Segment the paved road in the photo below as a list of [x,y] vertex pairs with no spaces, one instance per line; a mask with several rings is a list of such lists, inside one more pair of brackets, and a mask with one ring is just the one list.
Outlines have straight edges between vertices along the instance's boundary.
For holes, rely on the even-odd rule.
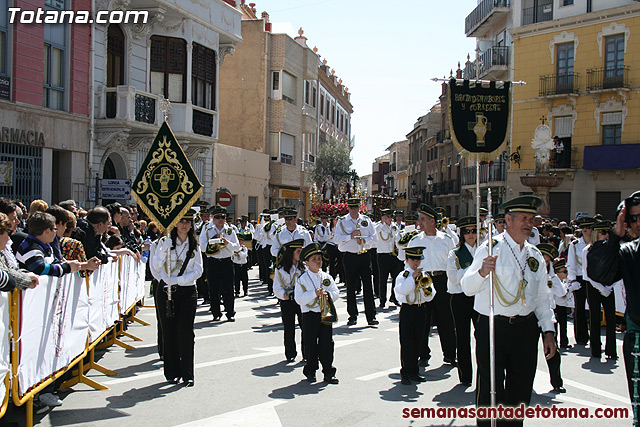
[[[95,391],[84,385],[74,386],[76,391],[64,397],[64,405],[34,418],[42,426],[80,425],[85,426],[235,426],[298,426],[302,425],[339,426],[370,426],[475,425],[475,421],[467,419],[421,419],[403,418],[403,409],[473,406],[474,400],[473,388],[465,389],[458,384],[456,370],[444,364],[437,335],[431,333],[432,360],[425,372],[428,382],[418,385],[405,386],[400,384],[399,368],[398,309],[387,309],[378,313],[379,327],[367,327],[362,313],[357,326],[348,328],[344,287],[340,287],[343,298],[335,304],[341,319],[334,329],[336,367],[340,385],[308,384],[304,379],[300,357],[292,365],[284,362],[283,339],[279,310],[275,299],[267,297],[265,287],[258,284],[256,267],[250,273],[250,296],[236,301],[237,322],[213,322],[207,306],[199,305],[196,319],[196,357],[195,388],[166,384],[155,346],[155,313],[153,308],[143,308],[138,316],[153,326],[130,325],[129,331],[144,340],[136,343],[127,338],[122,339],[138,347],[133,352],[114,347],[98,355],[100,364],[117,372],[118,377],[107,377],[95,371],[88,372],[89,377],[109,387],[109,391]],[[532,403],[547,406],[554,404],[562,408],[629,408],[623,362],[590,360],[588,348],[579,347],[563,354],[562,371],[568,393],[561,395],[552,394],[545,360],[540,355]],[[526,420],[526,425],[615,426],[630,425],[632,420],[559,420]],[[3,421],[24,425],[24,409],[18,408],[10,412]],[[618,335],[618,349],[621,356],[622,335]]]

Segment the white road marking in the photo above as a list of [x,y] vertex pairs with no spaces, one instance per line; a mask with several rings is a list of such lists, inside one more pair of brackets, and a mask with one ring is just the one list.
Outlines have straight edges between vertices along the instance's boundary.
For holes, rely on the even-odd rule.
[[236,427],[256,425],[264,427],[281,427],[282,424],[275,409],[276,406],[286,403],[286,400],[276,400],[248,407],[207,418],[179,425],[178,427],[200,427],[219,426]]
[[385,377],[389,375],[389,374],[398,373],[400,372],[401,367],[395,367],[390,369],[359,377],[356,378],[356,380],[364,381],[368,381],[382,377]]

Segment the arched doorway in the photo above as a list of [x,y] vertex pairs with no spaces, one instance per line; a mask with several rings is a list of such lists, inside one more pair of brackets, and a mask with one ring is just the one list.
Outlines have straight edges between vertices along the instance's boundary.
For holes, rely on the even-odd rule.
[[[106,159],[103,168],[102,175],[102,179],[128,179],[128,174],[126,165],[123,159],[120,154],[114,152],[110,154]],[[129,202],[129,200],[102,199],[102,205],[106,205],[117,201],[121,203],[124,202]]]

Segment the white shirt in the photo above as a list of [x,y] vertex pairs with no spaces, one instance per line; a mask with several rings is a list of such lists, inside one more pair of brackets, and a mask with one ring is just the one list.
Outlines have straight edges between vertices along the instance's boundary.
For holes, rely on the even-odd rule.
[[457,234],[450,228],[449,227],[451,226],[446,226],[442,231],[451,237],[454,243],[454,246],[457,246],[459,242],[459,238]]
[[[459,294],[463,292],[460,283],[461,280],[469,266],[465,267],[461,265],[457,261],[457,257],[454,249],[449,252],[447,266],[447,280],[448,278],[447,287],[448,293],[453,294]],[[477,249],[475,245],[472,247],[465,242],[464,244],[473,258]]]
[[436,231],[436,236],[428,236],[423,232],[421,232],[410,240],[406,247],[425,247],[423,252],[424,258],[419,266],[426,272],[438,271],[446,271],[447,267],[449,253],[455,246],[450,236],[440,231]]
[[415,284],[415,280],[413,276],[414,270],[407,265],[405,265],[405,270],[396,276],[394,291],[395,297],[401,304],[404,303],[411,305],[418,304],[422,304],[431,301],[435,297],[436,291],[435,286],[431,285],[431,295],[427,296],[421,288]]
[[382,222],[376,224],[375,228],[377,240],[377,254],[383,253],[390,254],[394,251],[395,243],[395,239],[398,232],[397,227],[394,225],[389,226]]
[[178,276],[182,266],[186,259],[188,251],[188,238],[182,243],[178,237],[176,240],[176,247],[171,250],[172,242],[171,238],[165,237],[161,237],[151,253],[150,265],[151,271],[155,273],[154,277],[158,280],[162,280],[168,285],[191,286],[195,285],[196,280],[203,274],[202,255],[198,246],[192,254],[190,259],[183,274]]
[[536,245],[540,244],[540,237],[538,229],[535,227],[532,228],[532,233],[530,233],[534,236],[529,236],[527,240],[529,243],[535,246],[538,246]]
[[304,271],[299,269],[297,265],[293,265],[288,272],[282,268],[276,269],[273,280],[273,291],[276,297],[281,300],[285,300],[284,299],[285,294],[290,294],[294,291],[295,287],[295,281]]
[[370,218],[359,214],[357,218],[353,219],[349,213],[339,219],[336,225],[334,240],[338,245],[338,249],[342,252],[358,253],[362,248],[360,241],[363,239],[351,238],[351,233],[360,228],[361,235],[364,239],[364,244],[376,242],[376,235],[373,223]]
[[[582,276],[582,253],[583,249],[587,246],[586,242],[584,241],[584,237],[580,237],[579,239],[571,243],[567,255],[567,262],[566,262],[568,273],[567,281],[571,284],[576,280],[577,276]],[[573,290],[581,288],[579,286]]]
[[239,249],[233,253],[231,259],[234,264],[243,265],[247,264],[248,252],[248,250],[246,246],[242,245],[241,244]]
[[[494,283],[494,288],[500,286],[502,293],[507,300],[512,300],[517,295],[519,283],[523,277],[521,268],[524,268],[524,279],[527,283],[524,292],[525,300],[521,299],[510,306],[503,305],[501,298],[495,297],[494,311],[496,315],[511,316],[525,316],[534,312],[543,331],[554,331],[554,314],[550,307],[549,297],[548,278],[544,259],[541,253],[529,243],[525,242],[522,249],[507,232],[495,238],[497,243],[493,248],[493,255],[497,255],[495,274],[499,283]],[[483,244],[478,249],[474,257],[474,261],[461,280],[462,289],[466,295],[475,296],[474,309],[482,315],[488,316],[490,299],[489,276],[481,277],[479,271],[484,260],[488,255],[488,246]],[[538,264],[535,273],[527,261],[532,257]]]
[[[553,276],[550,275],[552,282],[552,292],[551,292],[554,296],[556,306],[571,307],[571,308],[575,306],[573,292],[569,291],[569,286],[566,280],[561,280],[554,272]],[[562,293],[564,290],[564,294]]]
[[325,225],[321,223],[316,226],[314,230],[314,241],[320,243],[330,243],[332,237],[330,228],[328,223]]
[[211,226],[202,231],[200,237],[200,245],[206,253],[206,248],[210,240],[216,237],[223,237],[229,241],[227,245],[214,255],[210,257],[218,259],[230,258],[234,252],[238,250],[240,246],[236,233],[228,224],[225,224],[221,230],[215,225],[211,223]]
[[331,297],[335,304],[339,297],[339,291],[333,279],[329,274],[322,271],[314,273],[308,269],[295,280],[295,301],[300,305],[302,313],[311,311],[320,312],[319,299],[316,294],[315,290],[322,287]]
[[291,241],[298,239],[304,239],[304,247],[312,243],[311,235],[308,230],[303,227],[297,224],[296,227],[293,231],[288,230],[286,226],[283,226],[280,230],[276,232],[272,240],[271,253],[273,257],[277,256],[278,252],[282,245]]
[[397,257],[400,261],[404,262],[405,260],[405,256],[404,249],[407,245],[402,245],[399,243],[402,238],[408,233],[406,230],[406,225],[404,230],[399,230],[397,234],[396,233],[395,243],[398,250],[398,254]]
[[8,263],[14,268],[18,268],[18,263],[14,253],[13,254],[12,245],[13,242],[10,238],[7,243],[5,248],[3,250],[4,253]]

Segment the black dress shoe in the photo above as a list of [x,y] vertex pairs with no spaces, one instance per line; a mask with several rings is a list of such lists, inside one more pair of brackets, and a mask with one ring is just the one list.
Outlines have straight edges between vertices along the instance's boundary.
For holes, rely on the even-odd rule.
[[227,320],[230,322],[235,322],[235,318],[232,314],[231,316],[227,316]]
[[457,367],[457,362],[453,359],[445,357],[443,360],[444,362],[445,363],[455,367]]
[[606,355],[606,359],[609,360],[614,360],[614,361],[618,360],[618,356],[614,355]]
[[291,363],[295,361],[295,357],[290,357],[286,359],[287,363]]
[[406,385],[411,385],[412,383],[410,379],[408,378],[403,377],[401,380],[401,384]]
[[375,319],[373,319],[368,321],[368,325],[373,326],[378,325],[379,323],[379,321]]
[[459,383],[465,387],[470,387],[472,385],[471,381],[462,381]]
[[418,365],[421,367],[425,367],[429,366],[429,359],[427,358],[419,358]]
[[316,382],[316,376],[314,375],[307,375],[306,378],[309,383],[313,383]]
[[426,378],[419,375],[412,375],[414,376],[410,376],[409,379],[416,382],[425,382],[427,381]]
[[555,387],[554,390],[556,393],[566,393],[566,389],[562,386],[558,386],[560,387]]
[[214,315],[213,318],[214,321],[219,321],[221,320],[221,316],[219,315]]
[[385,303],[380,303],[379,306],[380,309],[385,309]]
[[392,301],[390,298],[390,302],[397,306],[401,306],[401,304],[396,300],[398,299],[393,299]]
[[194,385],[194,380],[192,379],[190,379],[185,382],[185,387],[193,387]]
[[339,380],[334,376],[330,377],[324,377],[324,381],[330,384],[339,384]]
[[561,347],[564,349],[567,350],[574,348],[573,347],[572,345],[566,345]]
[[357,321],[356,319],[352,319],[350,318],[347,323],[347,325],[352,326],[352,325],[356,325]]
[[171,384],[178,384],[180,381],[180,377],[176,377],[174,378],[166,380]]

